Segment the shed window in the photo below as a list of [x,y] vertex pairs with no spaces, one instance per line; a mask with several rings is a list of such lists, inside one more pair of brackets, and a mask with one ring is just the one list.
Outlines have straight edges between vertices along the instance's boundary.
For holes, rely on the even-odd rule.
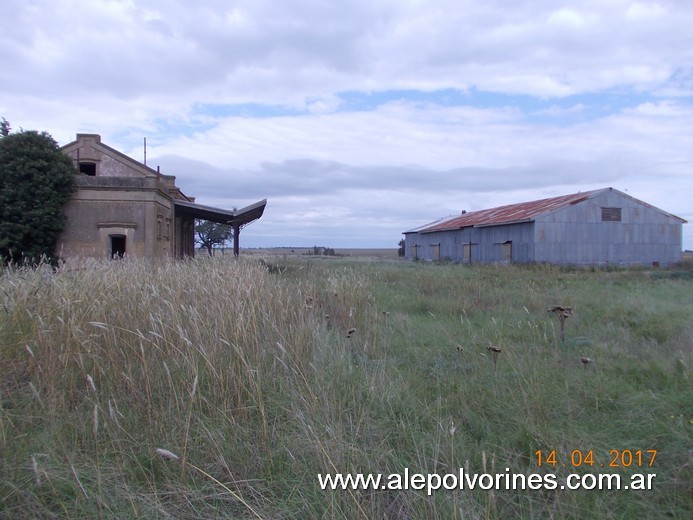
[[611,207],[601,207],[601,220],[604,222],[621,222],[621,208]]
[[79,165],[79,169],[80,173],[85,175],[92,176],[96,176],[96,164],[92,162],[80,162]]

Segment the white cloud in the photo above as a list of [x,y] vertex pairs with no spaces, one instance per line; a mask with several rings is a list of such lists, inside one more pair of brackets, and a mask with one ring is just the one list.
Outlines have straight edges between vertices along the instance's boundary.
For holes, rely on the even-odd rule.
[[655,19],[666,15],[666,11],[658,2],[634,2],[627,8],[626,15],[628,19],[639,20],[646,22],[651,22]]

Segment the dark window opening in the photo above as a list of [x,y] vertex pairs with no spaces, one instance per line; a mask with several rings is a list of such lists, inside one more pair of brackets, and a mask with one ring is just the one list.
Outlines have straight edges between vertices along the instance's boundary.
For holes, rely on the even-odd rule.
[[125,235],[110,235],[110,258],[114,259],[123,258],[126,252],[126,239]]
[[607,207],[602,207],[601,210],[601,220],[604,222],[621,222],[621,208]]
[[85,175],[92,176],[96,176],[96,165],[95,163],[85,162],[80,162],[79,167],[79,169],[80,173]]

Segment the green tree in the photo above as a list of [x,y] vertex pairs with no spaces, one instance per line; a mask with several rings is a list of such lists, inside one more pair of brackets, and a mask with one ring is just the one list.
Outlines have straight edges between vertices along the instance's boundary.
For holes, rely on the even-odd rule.
[[2,116],[2,121],[0,121],[0,137],[4,137],[9,135],[11,130],[10,123],[3,117]]
[[405,249],[406,243],[405,239],[401,239],[398,244],[398,256],[402,257],[405,256]]
[[233,237],[233,229],[230,225],[214,223],[214,222],[202,220],[196,220],[195,229],[196,243],[207,249],[210,256],[212,256],[212,251],[214,246],[223,244]]
[[64,227],[65,218],[62,210],[75,188],[74,175],[78,172],[71,159],[61,152],[55,140],[47,132],[25,131],[9,133],[9,124],[3,117],[3,131],[0,138],[0,257],[5,262],[12,260],[35,263],[43,257],[53,258],[57,241]]

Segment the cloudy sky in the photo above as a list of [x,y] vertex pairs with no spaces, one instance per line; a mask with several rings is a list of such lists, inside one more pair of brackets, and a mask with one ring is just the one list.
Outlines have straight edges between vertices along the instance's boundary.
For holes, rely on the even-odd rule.
[[[99,133],[106,144],[143,161],[143,137],[147,138],[147,164],[177,176],[178,185],[200,203],[232,209],[268,198],[265,215],[243,231],[242,246],[396,247],[402,232],[444,216],[505,204],[611,186],[693,222],[693,5],[688,0],[134,0],[0,0],[0,112],[14,127],[49,131],[61,145],[74,140],[76,133]],[[693,249],[693,223],[683,226],[684,248]]]

